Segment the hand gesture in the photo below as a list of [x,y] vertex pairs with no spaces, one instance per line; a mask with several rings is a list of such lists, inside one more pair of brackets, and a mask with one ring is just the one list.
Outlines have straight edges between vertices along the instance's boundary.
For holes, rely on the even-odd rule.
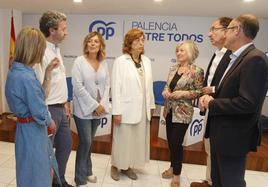
[[95,109],[94,114],[94,115],[99,116],[105,112],[105,111],[104,107],[100,104],[101,105],[97,105],[99,106]]
[[208,86],[207,87],[203,87],[202,89],[202,93],[205,94],[210,95],[212,92],[213,94],[212,87]]
[[203,95],[203,96],[199,98],[199,108],[201,112],[205,111],[205,109],[208,109],[209,102],[215,99],[211,96],[207,95]]
[[68,103],[67,101],[64,105],[65,112],[67,116],[67,118],[69,121],[72,116],[72,113],[70,105],[69,101]]
[[56,131],[56,125],[54,120],[52,120],[49,127],[48,128],[48,136],[49,136],[53,135]]
[[56,68],[60,65],[60,61],[56,56],[55,58],[51,60],[51,61],[46,68],[45,73],[45,77],[50,77],[51,75],[52,70]]
[[164,98],[165,99],[169,99],[170,94],[171,94],[169,90],[168,89],[164,89],[162,93],[162,95]]
[[184,97],[185,97],[186,93],[186,91],[177,90],[177,91],[172,92],[170,96],[171,99],[180,99]]
[[121,124],[122,116],[123,115],[113,115],[113,124],[116,125],[120,125]]

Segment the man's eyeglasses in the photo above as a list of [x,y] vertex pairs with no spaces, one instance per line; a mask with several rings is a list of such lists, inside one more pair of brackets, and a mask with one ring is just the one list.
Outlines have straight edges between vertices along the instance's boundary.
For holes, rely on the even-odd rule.
[[211,32],[217,32],[215,31],[226,29],[225,27],[212,27],[208,30]]
[[225,29],[229,30],[232,30],[238,28],[240,26],[233,26],[232,27],[228,27]]

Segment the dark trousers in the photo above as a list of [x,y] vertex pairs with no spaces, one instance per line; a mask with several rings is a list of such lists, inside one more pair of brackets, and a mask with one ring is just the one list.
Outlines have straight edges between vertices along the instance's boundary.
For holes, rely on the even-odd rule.
[[170,152],[170,156],[171,166],[173,169],[173,174],[176,175],[180,175],[181,173],[182,166],[183,152],[183,148],[182,144],[184,139],[184,136],[187,130],[188,126],[188,124],[176,123],[172,123],[172,113],[171,111],[167,114],[166,119],[166,130],[168,143]]
[[245,173],[245,166],[246,156],[237,157],[233,156],[227,156],[221,155],[217,153],[212,149],[211,150],[211,169],[212,187],[246,187],[246,183],[244,179]]
[[67,162],[69,158],[70,152],[71,154],[72,144],[72,140],[70,127],[68,119],[64,109],[64,107],[53,106],[49,106],[48,108],[51,114],[52,119],[56,122],[57,130],[54,136],[52,136],[52,142],[54,143],[55,149],[55,154],[58,165],[60,179],[62,183],[66,182],[65,178],[65,174]]

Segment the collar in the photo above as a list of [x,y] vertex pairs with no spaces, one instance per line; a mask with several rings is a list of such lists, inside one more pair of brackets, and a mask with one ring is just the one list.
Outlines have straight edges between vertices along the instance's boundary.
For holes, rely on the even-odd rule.
[[[126,59],[131,59],[132,60],[131,56],[129,55],[131,54],[126,53],[124,54]],[[141,56],[141,60],[143,57],[143,53]]]
[[233,58],[231,57],[236,57],[240,56],[241,53],[247,48],[251,45],[253,45],[253,43],[251,42],[249,43],[248,43],[242,46],[230,55],[231,60]]
[[55,51],[58,47],[58,45],[50,42],[48,41],[46,41],[47,47]]
[[12,70],[13,68],[16,69],[22,69],[32,72],[34,71],[32,67],[31,69],[31,67],[16,61],[15,60],[12,64]]
[[216,55],[223,54],[228,50],[224,47],[219,50],[218,48],[215,52]]

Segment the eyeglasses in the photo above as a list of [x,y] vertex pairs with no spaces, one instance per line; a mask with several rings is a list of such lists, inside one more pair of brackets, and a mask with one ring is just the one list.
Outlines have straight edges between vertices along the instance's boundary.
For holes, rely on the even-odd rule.
[[238,28],[240,26],[233,26],[232,27],[228,27],[225,29],[229,30],[232,30]]
[[215,31],[226,29],[225,27],[212,27],[208,30],[211,32],[217,32]]

